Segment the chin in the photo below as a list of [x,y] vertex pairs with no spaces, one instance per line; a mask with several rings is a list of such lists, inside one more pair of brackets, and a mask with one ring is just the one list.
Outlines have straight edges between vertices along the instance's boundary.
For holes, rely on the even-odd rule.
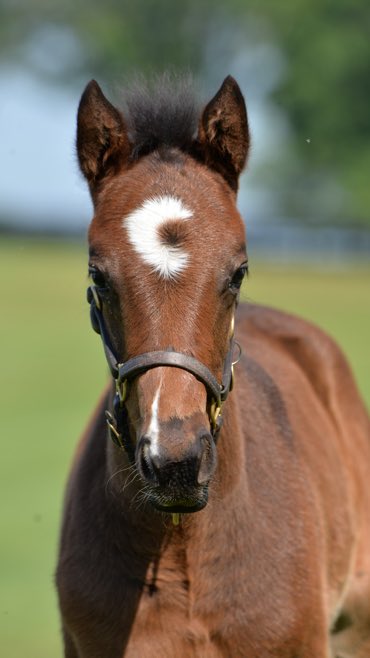
[[149,499],[150,502],[156,510],[170,514],[177,513],[193,513],[202,510],[206,505],[208,501],[208,491],[206,487],[204,487],[194,495],[188,495],[184,496],[174,494],[170,495],[158,494],[152,494]]

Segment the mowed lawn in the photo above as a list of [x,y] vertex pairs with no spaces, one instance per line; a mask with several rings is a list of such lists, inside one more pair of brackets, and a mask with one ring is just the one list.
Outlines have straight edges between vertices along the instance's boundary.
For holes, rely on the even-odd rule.
[[[62,654],[53,578],[64,483],[75,444],[107,375],[107,371],[99,338],[90,329],[85,295],[87,266],[85,250],[82,246],[60,242],[40,243],[24,239],[3,240],[0,246],[1,314],[1,422],[0,497],[1,502],[0,593],[0,653],[7,658],[61,658]],[[336,337],[348,355],[365,398],[370,407],[370,267],[327,268],[324,263],[311,268],[283,267],[254,262],[251,258],[251,275],[243,290],[243,298],[290,310],[316,322]]]

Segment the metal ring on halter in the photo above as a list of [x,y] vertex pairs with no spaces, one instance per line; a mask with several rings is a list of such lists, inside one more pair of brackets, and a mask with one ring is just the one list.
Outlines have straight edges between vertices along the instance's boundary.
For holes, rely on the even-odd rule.
[[238,356],[236,360],[232,361],[232,366],[235,366],[240,361],[242,353],[242,349],[240,344],[239,343],[239,342],[234,339],[233,343],[238,349]]
[[232,391],[234,384],[235,378],[234,367],[239,361],[241,357],[242,350],[240,344],[236,341],[234,339],[233,344],[233,348],[236,344],[239,350],[239,353],[237,359],[231,363],[231,375],[230,382],[229,391]]

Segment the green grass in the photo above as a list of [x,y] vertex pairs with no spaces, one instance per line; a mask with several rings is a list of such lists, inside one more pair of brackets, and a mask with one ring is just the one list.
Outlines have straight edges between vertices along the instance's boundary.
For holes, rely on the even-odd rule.
[[250,277],[243,289],[243,299],[272,306],[292,312],[314,322],[334,337],[341,346],[350,362],[362,394],[370,409],[370,352],[369,348],[370,332],[370,267],[354,265],[345,267],[323,266],[304,267],[269,265],[252,261]]
[[[107,369],[98,337],[90,329],[85,294],[87,269],[84,249],[80,246],[52,243],[37,243],[21,239],[3,241],[0,245],[1,315],[1,414],[0,418],[1,446],[0,472],[1,492],[1,546],[0,550],[1,580],[0,597],[1,653],[8,658],[62,658],[53,576],[63,489],[74,446],[107,376]],[[370,268],[340,270],[269,267],[258,262],[252,265],[252,275],[243,290],[248,299],[291,310],[315,321],[335,336],[349,356],[365,398],[370,406],[370,353],[368,346],[370,331]]]
[[85,298],[86,264],[82,249],[64,245],[39,245],[25,241],[3,243],[0,248],[1,312],[1,437],[2,441],[0,466],[2,515],[0,566],[1,570],[0,617],[2,654],[8,658],[49,658],[62,656],[53,583],[58,527],[64,483],[76,438],[81,431],[107,372],[98,340],[89,327]]

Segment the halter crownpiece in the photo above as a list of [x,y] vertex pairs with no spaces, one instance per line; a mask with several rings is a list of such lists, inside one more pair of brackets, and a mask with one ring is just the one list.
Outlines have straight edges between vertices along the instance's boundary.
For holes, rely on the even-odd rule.
[[[222,425],[222,406],[233,386],[233,367],[239,361],[241,353],[240,345],[234,340],[234,317],[232,320],[229,337],[230,345],[225,359],[221,385],[217,380],[208,367],[193,357],[183,353],[169,350],[147,352],[136,356],[122,363],[118,363],[104,320],[101,303],[96,286],[92,285],[87,288],[87,300],[90,305],[90,316],[92,327],[101,337],[105,354],[111,373],[116,385],[116,393],[113,404],[113,413],[106,411],[106,420],[111,438],[116,445],[126,450],[131,460],[134,460],[134,450],[130,440],[128,425],[128,416],[125,404],[130,381],[150,369],[163,366],[180,368],[189,372],[204,384],[207,391],[209,415],[212,435],[215,439]],[[233,360],[233,352],[235,344],[239,349],[238,359]]]

